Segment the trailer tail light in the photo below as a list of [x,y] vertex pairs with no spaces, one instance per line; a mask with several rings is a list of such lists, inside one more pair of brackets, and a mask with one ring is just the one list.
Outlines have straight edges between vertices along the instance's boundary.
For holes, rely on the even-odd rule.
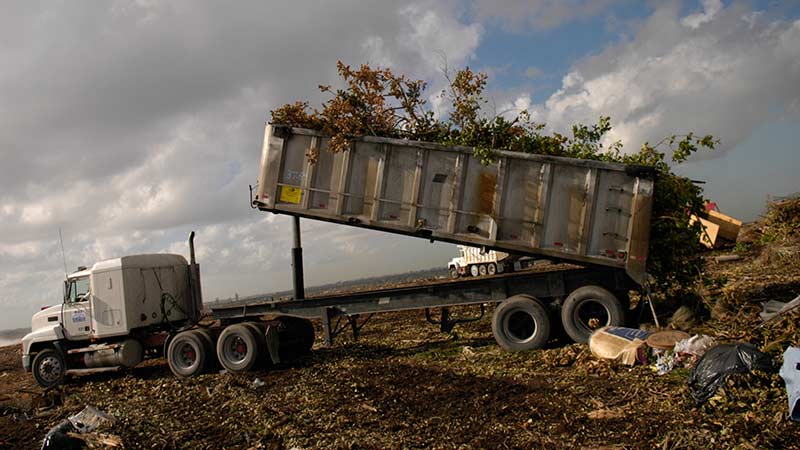
[[557,247],[563,247],[564,244],[561,242],[554,242],[553,245]]
[[625,259],[626,255],[627,257],[627,252],[623,251],[618,251],[617,253],[617,257],[620,259]]

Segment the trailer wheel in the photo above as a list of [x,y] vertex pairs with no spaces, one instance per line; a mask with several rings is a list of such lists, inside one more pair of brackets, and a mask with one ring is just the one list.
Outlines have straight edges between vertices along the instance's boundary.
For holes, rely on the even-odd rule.
[[253,325],[242,323],[227,326],[218,337],[216,349],[218,359],[221,365],[226,369],[232,372],[241,372],[249,370],[254,367],[259,358],[260,350],[264,347],[260,345],[261,337],[254,329],[258,329]]
[[62,383],[66,372],[66,365],[62,353],[52,348],[47,348],[38,352],[33,361],[32,366],[32,371],[36,382],[43,388],[48,388],[56,386]]
[[475,277],[479,276],[479,270],[478,265],[474,264],[469,266],[469,271],[471,276]]
[[550,319],[546,309],[540,301],[530,295],[516,295],[505,300],[496,307],[492,319],[492,329],[496,342],[503,348],[510,351],[522,351],[541,348],[547,343],[550,335]]
[[490,275],[495,275],[497,272],[497,265],[494,263],[489,263],[487,266],[487,273]]
[[625,314],[622,306],[618,299],[609,291],[599,286],[590,285],[578,288],[569,295],[562,306],[561,317],[564,329],[573,340],[578,343],[586,343],[593,332],[598,329],[605,326],[623,326],[625,321]]
[[197,376],[203,373],[206,368],[208,360],[211,354],[202,334],[194,330],[184,331],[179,333],[170,340],[166,353],[167,361],[171,371],[178,377],[183,378],[189,378]]
[[449,274],[450,278],[455,279],[459,278],[459,274],[458,270],[455,266],[451,266],[449,269]]
[[478,269],[480,276],[485,276],[487,273],[487,266],[484,264],[480,264],[478,267]]

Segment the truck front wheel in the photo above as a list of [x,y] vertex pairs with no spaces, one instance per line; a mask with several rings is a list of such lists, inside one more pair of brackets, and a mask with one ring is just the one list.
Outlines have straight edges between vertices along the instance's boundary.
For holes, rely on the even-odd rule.
[[66,372],[66,365],[63,355],[58,351],[52,348],[48,348],[38,352],[33,361],[32,366],[32,372],[37,383],[44,388],[48,388],[56,386],[62,383]]
[[542,303],[532,296],[521,294],[509,298],[500,303],[495,309],[492,319],[492,331],[496,341],[502,348],[511,351],[522,351],[540,348],[544,347],[549,339],[551,326],[548,312]]
[[458,269],[454,266],[451,266],[449,269],[449,274],[451,279],[455,279],[459,278],[459,273]]

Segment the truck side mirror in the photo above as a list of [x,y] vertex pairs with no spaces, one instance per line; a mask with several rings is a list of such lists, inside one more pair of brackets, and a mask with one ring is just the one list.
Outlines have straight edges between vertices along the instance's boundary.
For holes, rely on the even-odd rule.
[[62,283],[64,283],[64,288],[63,293],[64,291],[63,297],[63,301],[65,304],[68,300],[69,296],[69,282],[70,281],[66,280]]

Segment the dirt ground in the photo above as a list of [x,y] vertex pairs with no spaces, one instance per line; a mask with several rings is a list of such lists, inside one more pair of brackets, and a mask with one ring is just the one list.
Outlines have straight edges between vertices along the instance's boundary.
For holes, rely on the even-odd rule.
[[[21,370],[19,346],[0,348],[0,448],[38,449],[48,428],[90,404],[113,415],[117,419],[105,432],[119,437],[125,448],[291,449],[480,448],[563,449],[800,448],[800,424],[788,421],[785,385],[777,373],[755,373],[732,376],[708,403],[696,407],[687,389],[688,367],[660,376],[649,366],[626,367],[593,358],[586,346],[555,340],[547,349],[520,353],[505,352],[493,342],[489,317],[458,327],[448,335],[425,322],[423,311],[375,315],[357,342],[344,335],[329,349],[316,344],[312,354],[299,362],[242,374],[214,373],[183,382],[173,377],[163,360],[152,360],[130,371],[72,377],[59,389],[44,392]],[[742,260],[716,264],[713,256],[734,251],[712,252],[701,303],[707,305],[706,318],[699,313],[687,325],[690,331],[710,333],[722,340],[752,342],[778,360],[786,345],[800,346],[796,312],[766,327],[757,328],[760,302],[766,299],[789,300],[800,293],[799,252],[737,247]]]

